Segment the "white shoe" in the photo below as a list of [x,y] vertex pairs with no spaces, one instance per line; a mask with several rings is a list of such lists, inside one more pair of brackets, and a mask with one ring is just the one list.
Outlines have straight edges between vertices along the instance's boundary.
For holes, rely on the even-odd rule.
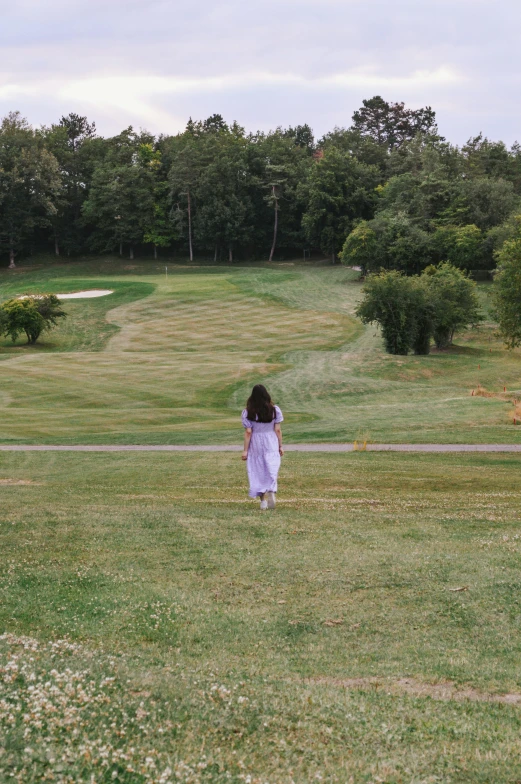
[[266,510],[268,507],[268,502],[263,498],[260,503],[260,509],[262,510]]
[[274,492],[270,491],[267,494],[267,508],[270,509],[274,509],[276,504],[276,497]]

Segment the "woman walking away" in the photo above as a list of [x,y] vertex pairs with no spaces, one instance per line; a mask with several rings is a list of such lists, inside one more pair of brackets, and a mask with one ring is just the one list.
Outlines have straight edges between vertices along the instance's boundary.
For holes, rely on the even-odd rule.
[[249,481],[249,496],[253,498],[260,497],[260,510],[275,508],[275,494],[277,490],[277,480],[282,456],[283,456],[281,423],[284,419],[280,408],[272,403],[271,397],[265,387],[259,384],[254,386],[242,415],[242,423],[245,429],[244,448],[242,455],[242,460],[247,461],[247,470]]

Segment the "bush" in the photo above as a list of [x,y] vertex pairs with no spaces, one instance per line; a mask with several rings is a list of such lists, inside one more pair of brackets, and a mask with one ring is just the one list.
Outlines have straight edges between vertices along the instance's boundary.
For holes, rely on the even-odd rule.
[[62,310],[60,300],[53,294],[47,295],[27,295],[22,299],[10,299],[0,307],[0,334],[9,335],[14,343],[20,334],[26,333],[28,344],[35,344],[43,331],[48,330],[57,325],[59,319],[64,318],[67,314]]
[[[390,354],[406,354],[412,349],[417,355],[427,355],[430,351],[432,336],[438,348],[447,348],[452,342],[456,330],[470,324],[474,325],[482,319],[479,308],[475,284],[466,274],[446,262],[436,267],[428,267],[421,276],[407,277],[396,271],[383,271],[369,277],[363,290],[364,298],[355,312],[364,323],[378,323],[381,327],[386,350]],[[521,309],[519,315],[519,339],[521,343]],[[520,290],[521,286],[521,272],[520,268]]]
[[415,328],[412,343],[412,347],[416,355],[427,355],[430,353],[431,341],[433,334],[435,313],[429,290],[424,277],[412,279],[416,289],[415,314]]
[[[378,323],[381,328],[387,353],[406,355],[413,346],[418,353],[429,353],[426,347],[425,326],[429,321],[426,311],[427,300],[418,278],[409,278],[396,271],[383,271],[369,277],[364,287],[364,298],[355,312],[364,323]],[[430,332],[428,342],[430,345]]]
[[457,268],[468,270],[474,268],[478,269],[487,263],[483,234],[477,226],[471,224],[460,226],[451,225],[439,227],[433,235],[433,244],[439,254],[437,259],[444,259]]
[[414,224],[406,214],[400,212],[396,214],[381,212],[371,221],[361,221],[346,238],[340,256],[343,264],[360,266],[363,274],[383,268],[397,270],[410,274],[419,272],[438,258],[434,250],[431,235]]
[[362,275],[365,276],[370,268],[381,261],[381,254],[378,238],[376,234],[370,227],[367,221],[361,221],[346,238],[342,250],[339,255],[340,259],[344,264],[360,268]]
[[443,349],[451,346],[456,331],[470,325],[474,326],[483,319],[480,309],[475,282],[469,279],[468,274],[445,262],[435,267],[428,267],[424,273],[430,300],[433,310],[433,335],[437,349]]
[[498,271],[495,277],[495,282],[493,299],[495,312],[494,314],[499,324],[499,331],[508,348],[513,348],[521,345],[521,235],[516,238],[506,241],[500,251],[495,254],[499,264]]
[[7,318],[7,316],[3,309],[0,306],[0,336],[6,334]]

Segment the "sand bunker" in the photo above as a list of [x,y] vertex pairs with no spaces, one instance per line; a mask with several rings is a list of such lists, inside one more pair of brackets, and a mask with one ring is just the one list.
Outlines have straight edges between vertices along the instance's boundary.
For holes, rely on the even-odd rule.
[[111,290],[87,290],[89,291],[84,291],[66,294],[57,294],[56,296],[60,299],[70,299],[91,298],[104,296],[112,294],[114,292]]
[[[55,295],[60,299],[74,299],[91,298],[104,296],[112,294],[114,290],[103,290],[90,290],[71,293],[63,294],[59,293]],[[27,295],[22,296],[18,299],[26,299]]]

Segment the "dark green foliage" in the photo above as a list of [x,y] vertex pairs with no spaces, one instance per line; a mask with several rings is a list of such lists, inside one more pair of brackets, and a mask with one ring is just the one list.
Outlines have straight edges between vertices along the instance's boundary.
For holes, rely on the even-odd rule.
[[399,270],[409,274],[419,273],[424,267],[433,262],[434,251],[432,236],[408,218],[404,213],[392,214],[388,212],[381,212],[370,222],[361,221],[345,240],[341,255],[343,263],[353,266],[361,266],[363,272],[376,271],[382,268]]
[[448,263],[442,263],[436,268],[428,268],[424,274],[428,287],[430,301],[432,305],[434,314],[433,323],[433,335],[437,349],[443,349],[448,347],[452,344],[455,332],[461,328],[479,323],[483,317],[481,313],[475,282],[469,279],[465,273]]
[[48,226],[57,211],[55,203],[58,198],[60,182],[57,160],[44,146],[43,141],[16,111],[6,116],[0,124],[0,250],[8,251],[11,268],[15,266],[15,256],[24,249],[38,228]]
[[464,157],[464,163],[465,173],[471,177],[489,177],[494,179],[499,178],[511,182],[517,194],[521,183],[521,146],[516,142],[509,151],[504,143],[500,141],[494,142],[480,134],[470,140],[463,146],[461,151]]
[[[494,173],[485,172],[466,156],[475,157],[475,153],[451,147],[435,136],[424,135],[401,145],[390,153],[384,175],[390,175],[378,190],[380,196],[373,218],[367,226],[377,237],[375,257],[366,260],[366,268],[375,270],[381,267],[403,270],[409,273],[419,273],[425,267],[445,260],[462,269],[491,269],[494,265],[493,251],[502,241],[500,226],[519,210],[520,179],[516,174],[521,160],[517,149],[502,152],[502,165],[491,169]],[[356,255],[357,236],[346,245],[345,263],[351,263],[353,247]],[[510,176],[506,176],[507,163],[511,167]]]
[[389,354],[406,354],[412,349],[416,355],[424,355],[430,352],[431,337],[439,350],[451,345],[456,331],[465,326],[477,324],[482,318],[476,291],[476,284],[468,278],[466,274],[446,262],[436,267],[428,267],[422,276],[407,277],[395,270],[380,272],[369,277],[364,287],[364,298],[355,312],[364,323],[378,323],[381,328],[386,350]]
[[19,335],[25,333],[29,344],[34,344],[44,328],[45,324],[44,319],[39,313],[34,300],[32,298],[23,300],[16,299],[8,301],[2,305],[2,310],[5,318],[3,330],[5,335],[11,337],[14,344]]
[[49,127],[33,130],[18,113],[9,113],[0,126],[0,248],[14,266],[15,255],[53,248],[55,253],[76,256],[87,251],[149,253],[168,248],[171,252],[221,260],[256,258],[275,260],[310,252],[336,258],[341,251],[344,263],[360,265],[364,272],[386,268],[417,275],[429,265],[446,261],[464,270],[492,269],[496,252],[508,236],[512,217],[521,210],[521,148],[477,136],[459,149],[438,135],[435,113],[430,107],[415,109],[376,96],[362,103],[349,128],[335,128],[316,143],[311,126],[304,124],[249,134],[235,122],[229,123],[217,112],[204,120],[189,120],[182,134],[157,137],[128,127],[112,138],[98,137],[94,123],[73,112]]
[[414,330],[411,343],[413,351],[417,355],[428,355],[430,352],[435,320],[435,305],[430,295],[430,291],[423,276],[422,277],[413,279],[413,287],[416,296],[414,302],[415,321]]
[[497,255],[498,265],[498,271],[495,277],[494,296],[494,305],[495,313],[499,326],[499,331],[507,347],[512,348],[521,345],[521,217],[517,218],[517,235],[507,240]]
[[364,298],[356,310],[358,316],[365,324],[374,322],[380,325],[387,353],[407,355],[412,345],[416,329],[416,320],[415,305],[417,300],[415,288],[412,279],[406,277],[396,271],[382,272],[370,276],[364,287]]
[[376,168],[360,162],[353,156],[330,147],[310,170],[310,175],[302,185],[300,192],[302,201],[307,205],[302,220],[304,231],[309,242],[326,254],[331,255],[334,261],[341,249],[346,235],[357,220],[371,217],[376,199],[375,188],[379,180],[379,175]]
[[27,295],[22,299],[10,299],[0,307],[0,333],[9,336],[14,343],[20,334],[25,333],[29,344],[35,344],[42,332],[48,330],[57,325],[59,319],[64,318],[67,314],[62,310],[60,300],[53,294],[39,296]]
[[129,246],[129,257],[134,258],[134,247],[144,240],[144,235],[152,223],[155,213],[155,196],[156,184],[153,170],[161,163],[154,157],[152,146],[146,134],[137,134],[130,128],[111,140],[105,159],[96,165],[93,173],[89,195],[81,208],[84,221],[93,226],[90,235],[90,245],[93,250],[105,252],[112,251],[119,246],[121,254],[123,245]]
[[7,325],[8,319],[7,314],[4,309],[0,306],[0,336],[2,336],[8,334],[7,331]]
[[437,133],[437,128],[435,122],[435,113],[429,106],[418,110],[406,109],[404,103],[389,103],[379,96],[375,96],[371,99],[363,101],[363,106],[353,114],[353,128],[362,135],[370,136],[376,143],[393,149],[413,139],[419,134]]
[[339,256],[342,262],[350,266],[359,267],[364,277],[373,266],[379,268],[384,266],[383,257],[383,250],[381,246],[380,239],[374,227],[368,222],[362,219],[347,237]]
[[67,254],[78,253],[86,249],[86,245],[80,219],[82,206],[87,196],[93,169],[100,146],[92,143],[95,138],[95,124],[89,122],[87,118],[72,113],[67,116],[63,116],[57,125],[42,129],[41,133],[47,148],[54,156],[59,164],[60,180],[60,188],[55,202],[56,212],[52,218],[52,238],[56,255],[60,255],[64,250]]
[[286,137],[291,138],[298,147],[305,148],[309,154],[312,154],[315,148],[314,136],[311,127],[307,124],[302,125],[298,125],[294,128],[290,126],[284,133]]
[[463,218],[466,223],[473,224],[483,231],[487,231],[505,221],[519,205],[519,199],[516,195],[512,183],[502,178],[479,177],[472,179],[464,179],[459,188],[459,194],[464,207]]
[[481,268],[486,252],[483,233],[475,224],[461,226],[449,225],[440,227],[432,234],[432,245],[436,256],[446,260],[454,266],[464,270]]

